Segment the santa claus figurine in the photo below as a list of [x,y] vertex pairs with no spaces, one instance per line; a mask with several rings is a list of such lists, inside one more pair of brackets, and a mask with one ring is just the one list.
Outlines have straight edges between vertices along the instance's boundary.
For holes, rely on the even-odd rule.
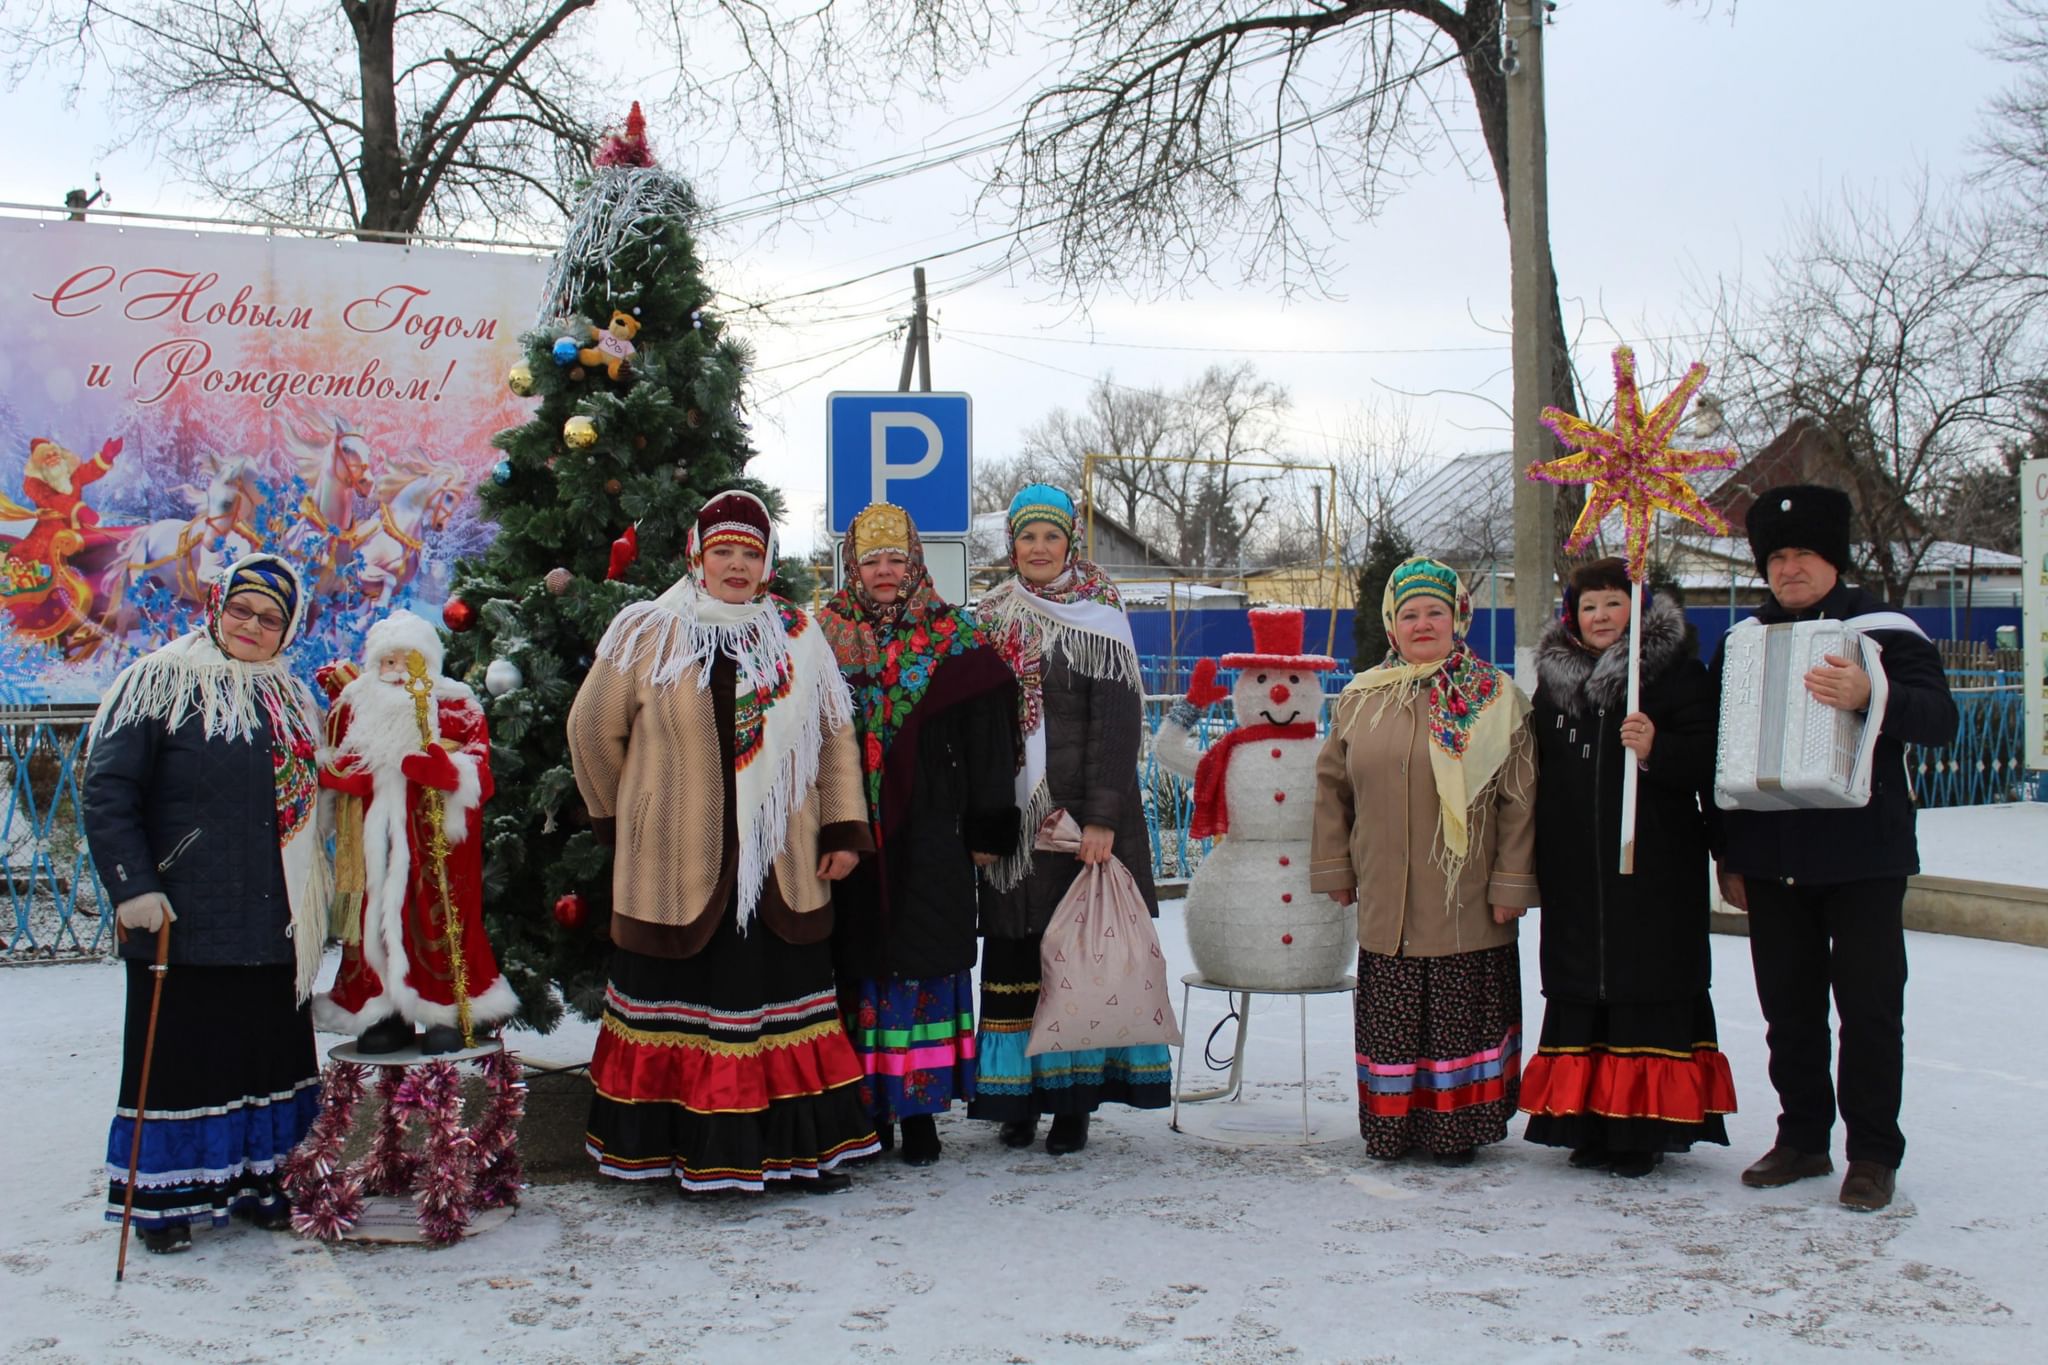
[[469,687],[442,676],[443,646],[435,629],[415,614],[400,609],[368,631],[362,667],[331,664],[317,675],[331,706],[320,781],[330,791],[336,851],[335,935],[343,942],[342,964],[332,990],[314,999],[314,1021],[321,1030],[359,1035],[358,1052],[383,1056],[413,1047],[418,1026],[421,1054],[462,1050],[517,1010],[517,998],[499,970],[483,929],[481,811],[492,790],[485,714]]
[[[1190,882],[1185,903],[1185,927],[1194,964],[1208,981],[1241,989],[1296,991],[1340,984],[1357,956],[1355,911],[1308,890],[1309,843],[1316,792],[1317,725],[1324,700],[1320,675],[1338,667],[1334,657],[1303,653],[1304,613],[1295,607],[1251,610],[1254,651],[1223,655],[1221,667],[1238,671],[1233,689],[1216,686],[1217,662],[1205,659],[1196,666],[1186,698],[1172,705],[1155,739],[1160,764],[1196,785],[1189,836],[1218,839]],[[1202,748],[1197,733],[1201,709],[1228,696],[1234,704],[1236,726]]]

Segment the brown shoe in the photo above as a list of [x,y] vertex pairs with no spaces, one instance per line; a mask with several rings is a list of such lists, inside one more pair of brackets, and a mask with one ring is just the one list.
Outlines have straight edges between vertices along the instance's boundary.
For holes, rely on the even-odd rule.
[[1839,1197],[1841,1204],[1860,1211],[1872,1212],[1884,1209],[1891,1203],[1895,1193],[1896,1171],[1872,1161],[1850,1161]]
[[1742,1172],[1741,1179],[1744,1185],[1755,1188],[1778,1188],[1799,1180],[1827,1175],[1834,1170],[1828,1153],[1803,1153],[1780,1143],[1774,1146],[1762,1157]]

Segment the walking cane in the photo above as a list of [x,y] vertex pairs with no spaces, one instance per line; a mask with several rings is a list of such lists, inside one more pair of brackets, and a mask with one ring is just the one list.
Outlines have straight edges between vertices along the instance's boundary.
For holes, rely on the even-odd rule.
[[116,1275],[117,1284],[123,1279],[131,1225],[135,1183],[138,1171],[145,1107],[164,980],[167,973],[170,922],[167,918],[158,931],[156,954],[151,970],[155,978],[145,1039],[145,1046],[135,1103],[136,1115],[124,1197]]

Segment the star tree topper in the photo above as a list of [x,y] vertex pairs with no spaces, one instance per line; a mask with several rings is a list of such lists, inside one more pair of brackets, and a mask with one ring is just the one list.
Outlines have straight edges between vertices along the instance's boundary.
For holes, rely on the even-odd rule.
[[1728,523],[1686,482],[1686,473],[1735,467],[1735,455],[1727,449],[1687,450],[1668,444],[1684,411],[1708,374],[1707,365],[1695,362],[1674,390],[1647,415],[1641,408],[1631,349],[1624,345],[1614,349],[1615,409],[1612,427],[1605,430],[1556,407],[1545,407],[1540,419],[1573,454],[1533,465],[1527,471],[1529,479],[1554,484],[1590,485],[1590,494],[1564,546],[1575,553],[1591,542],[1606,515],[1619,508],[1625,517],[1628,572],[1634,581],[1645,577],[1649,536],[1657,511],[1688,519],[1720,535],[1728,534]]

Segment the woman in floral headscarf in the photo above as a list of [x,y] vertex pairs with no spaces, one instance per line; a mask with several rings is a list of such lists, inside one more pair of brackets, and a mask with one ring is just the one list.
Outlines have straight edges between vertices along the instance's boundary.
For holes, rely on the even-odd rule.
[[912,1166],[930,1165],[941,1153],[935,1116],[973,1093],[975,1049],[972,971],[976,954],[975,869],[1014,851],[1019,835],[1013,780],[1019,746],[1016,678],[967,613],[942,601],[933,589],[916,529],[904,509],[877,502],[855,518],[842,544],[843,586],[819,612],[819,622],[852,688],[875,856],[854,870],[835,897],[834,949],[843,1010],[863,1071],[862,1097],[886,1148],[894,1122],[902,1124],[902,1158]]
[[324,944],[330,880],[315,819],[317,719],[311,695],[282,658],[304,619],[305,594],[297,572],[277,556],[257,553],[225,568],[210,589],[204,625],[145,656],[118,674],[94,719],[82,793],[85,828],[94,862],[116,910],[128,981],[120,1102],[108,1139],[109,1220],[120,1220],[137,1117],[136,1096],[154,983],[150,966],[160,935],[168,933],[168,951],[133,1201],[134,1220],[147,1250],[160,1253],[189,1249],[192,1222],[224,1225],[238,1212],[273,1230],[288,1227],[291,1210],[279,1186],[277,1166],[310,1128],[319,1104],[318,1067],[308,1003]]
[[[981,600],[977,617],[1021,682],[1025,759],[1016,781],[1017,804],[1024,814],[1018,849],[994,866],[980,904],[985,947],[979,1069],[970,1116],[1000,1120],[1004,1144],[1021,1148],[1034,1142],[1038,1114],[1053,1114],[1046,1149],[1056,1155],[1079,1151],[1087,1142],[1090,1113],[1105,1101],[1155,1109],[1168,1104],[1168,1049],[1158,1045],[1026,1056],[1039,987],[1041,939],[1056,907],[1085,864],[1116,858],[1130,871],[1153,914],[1157,911],[1136,768],[1143,729],[1140,677],[1134,641],[1116,589],[1099,567],[1074,554],[1074,507],[1064,491],[1036,483],[1017,493],[1008,515],[1014,573]],[[1062,807],[1083,827],[1079,855],[1034,850],[1035,832],[1049,813]]]
[[1444,1164],[1466,1164],[1478,1146],[1503,1140],[1518,1097],[1522,1010],[1515,923],[1535,901],[1533,815],[1536,781],[1528,701],[1505,674],[1472,653],[1466,641],[1470,601],[1453,569],[1416,557],[1395,568],[1382,601],[1390,652],[1383,664],[1359,674],[1338,698],[1317,768],[1318,792],[1311,848],[1310,887],[1358,908],[1360,951],[1355,1020],[1361,1128],[1370,1156],[1392,1160],[1419,1148]]

